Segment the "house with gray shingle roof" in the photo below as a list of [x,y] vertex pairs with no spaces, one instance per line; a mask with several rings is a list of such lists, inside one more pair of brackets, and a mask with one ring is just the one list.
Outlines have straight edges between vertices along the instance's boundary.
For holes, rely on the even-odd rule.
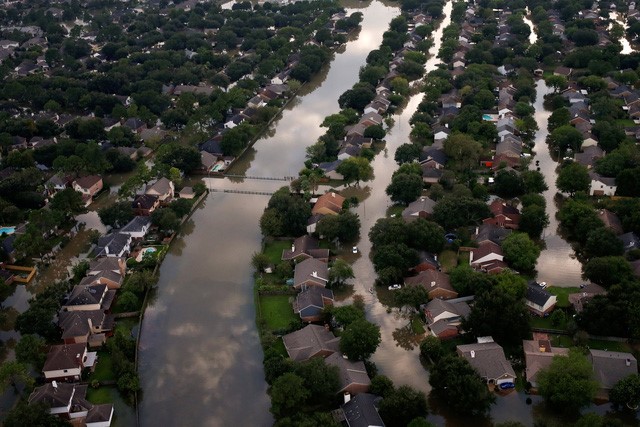
[[366,393],[361,393],[352,398],[342,406],[342,411],[348,427],[384,427],[384,423],[379,414],[377,408],[377,403],[381,398],[372,394]]
[[473,344],[459,345],[456,347],[458,355],[465,358],[486,382],[490,385],[499,385],[505,383],[515,383],[516,375],[511,365],[507,360],[501,346],[494,342],[481,342]]
[[119,230],[120,233],[126,234],[130,235],[133,239],[141,239],[145,237],[149,230],[151,226],[151,219],[147,216],[135,216],[132,220]]
[[352,396],[361,393],[366,393],[369,389],[371,381],[368,375],[363,361],[352,361],[343,356],[338,351],[325,358],[325,363],[330,366],[336,366],[339,371],[340,388],[338,393],[342,393],[349,392]]
[[320,249],[318,240],[313,237],[308,235],[304,235],[295,239],[290,249],[284,249],[282,254],[281,259],[287,261],[293,260],[294,261],[298,261],[306,259],[313,258],[328,262],[329,256],[329,249]]
[[310,324],[299,330],[283,336],[283,341],[288,354],[291,359],[295,361],[304,361],[314,357],[326,357],[336,352],[339,352],[339,337],[335,337],[329,329],[322,326]]
[[526,291],[525,298],[525,303],[532,313],[539,316],[543,316],[554,309],[557,301],[556,296],[551,294],[536,284],[529,284]]
[[637,360],[631,353],[600,350],[596,350],[590,349],[588,357],[592,365],[595,379],[599,383],[601,390],[601,394],[606,394],[621,380],[630,375],[638,374]]
[[315,258],[309,258],[297,264],[296,264],[294,272],[294,287],[297,289],[305,288],[311,286],[318,286],[325,287],[329,280],[329,271],[327,263]]
[[431,334],[439,338],[451,338],[457,336],[460,332],[460,327],[463,319],[467,317],[470,312],[470,308],[465,299],[460,299],[448,300],[434,299],[430,301],[424,307],[424,311],[428,328]]
[[537,387],[537,377],[539,372],[544,369],[548,368],[552,361],[554,356],[568,356],[569,349],[552,347],[549,340],[541,339],[539,340],[523,340],[523,347],[525,355],[525,361],[526,367],[525,371],[527,380],[533,387]]
[[92,368],[95,364],[97,357],[96,352],[87,352],[86,343],[75,343],[71,344],[55,345],[50,347],[43,369],[43,374],[46,380],[50,381],[53,380],[80,380],[82,372],[84,368]]
[[312,286],[297,295],[293,305],[294,313],[299,315],[303,322],[313,322],[322,320],[323,310],[328,306],[333,305],[334,301],[333,292],[329,289],[317,286]]

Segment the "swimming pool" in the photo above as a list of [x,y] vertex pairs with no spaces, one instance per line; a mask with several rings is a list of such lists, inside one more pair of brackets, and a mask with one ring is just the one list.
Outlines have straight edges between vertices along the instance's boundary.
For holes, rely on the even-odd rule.
[[493,119],[493,117],[492,116],[487,114],[483,114],[482,119],[486,121],[492,121]]
[[9,235],[14,233],[15,231],[15,227],[0,227],[0,236],[3,235]]
[[141,249],[137,257],[136,256],[136,261],[140,262],[143,258],[146,253],[152,253],[157,251],[157,249],[153,247],[147,247]]

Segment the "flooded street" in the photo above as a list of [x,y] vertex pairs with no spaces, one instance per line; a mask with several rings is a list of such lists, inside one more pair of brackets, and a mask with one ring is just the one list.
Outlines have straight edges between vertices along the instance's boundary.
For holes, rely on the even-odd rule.
[[[268,410],[270,405],[262,365],[262,353],[255,324],[252,273],[250,265],[252,254],[260,249],[259,219],[268,200],[267,196],[229,194],[212,192],[174,243],[161,268],[157,293],[147,309],[141,330],[139,368],[143,390],[140,406],[140,424],[144,426],[171,425],[200,425],[213,426],[244,425],[267,426],[274,422]],[[325,116],[339,111],[337,97],[357,81],[359,69],[364,63],[368,52],[378,47],[391,19],[399,13],[398,7],[388,7],[377,1],[370,4],[362,3],[363,23],[358,39],[349,42],[343,53],[337,53],[327,73],[305,88],[305,93],[290,104],[268,134],[255,144],[230,172],[258,176],[294,176],[303,165],[306,147],[314,143],[325,130],[319,126]],[[287,183],[283,181],[208,179],[209,188],[239,188],[250,191],[273,191]]]

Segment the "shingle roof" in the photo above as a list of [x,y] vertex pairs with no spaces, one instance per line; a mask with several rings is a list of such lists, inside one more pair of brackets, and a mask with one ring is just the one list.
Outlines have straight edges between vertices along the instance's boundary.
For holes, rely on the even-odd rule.
[[94,175],[89,175],[91,176],[86,176],[75,180],[75,184],[83,188],[88,189],[90,188],[97,183],[102,179],[100,176]]
[[382,398],[368,393],[362,393],[353,397],[349,402],[345,403],[342,407],[347,423],[349,427],[366,427],[377,426],[384,427],[384,423],[377,411],[376,402]]
[[329,299],[333,300],[334,296],[332,291],[328,289],[315,286],[313,286],[301,292],[297,295],[296,300],[294,304],[294,312],[298,313],[305,308],[312,306],[322,308],[324,307],[324,299]]
[[532,382],[536,382],[539,371],[548,367],[551,363],[554,356],[560,355],[565,356],[568,354],[569,350],[565,348],[553,348],[548,340],[542,340],[534,341],[523,340],[523,347],[525,356],[527,381]]
[[552,296],[549,292],[536,285],[528,285],[525,297],[528,301],[530,301],[540,306],[544,306],[545,304]]
[[135,209],[149,209],[153,207],[157,202],[158,196],[154,195],[146,194],[136,196],[136,197],[132,203],[132,207]]
[[104,329],[108,329],[105,324],[106,316],[104,312],[100,310],[91,310],[89,311],[60,311],[58,319],[58,325],[63,331],[62,338],[64,339],[82,336],[86,336],[92,332],[89,326],[89,320],[95,326],[100,326]]
[[515,378],[515,373],[509,362],[507,361],[501,346],[494,342],[480,343],[457,346],[457,350],[476,370],[483,378],[492,379],[498,378],[506,374]]
[[306,360],[322,351],[333,353],[339,351],[339,337],[335,337],[332,332],[322,326],[311,324],[302,329],[283,336],[283,341],[290,358],[295,361],[302,361]]
[[119,231],[123,233],[141,232],[145,227],[149,227],[151,223],[151,219],[146,216],[136,216],[127,224]]
[[52,382],[39,387],[36,387],[29,397],[28,401],[30,404],[39,403],[43,403],[52,408],[59,408],[66,407],[70,404],[75,391],[76,384],[73,384],[61,382],[57,382],[55,387]]
[[638,373],[637,365],[637,361],[633,355],[629,353],[609,351],[599,350],[590,350],[590,358],[592,363],[596,381],[605,389],[611,389],[618,382],[622,379],[630,375]]
[[370,385],[371,381],[366,371],[366,368],[363,361],[351,361],[344,357],[340,353],[336,352],[325,358],[325,364],[338,367],[339,373],[341,391],[353,384]]
[[76,344],[71,344],[55,345],[50,348],[43,368],[43,372],[78,368],[82,366],[82,358],[86,350],[86,343],[78,343]]
[[297,264],[296,265],[294,273],[294,286],[298,286],[309,280],[312,280],[321,284],[326,284],[329,277],[328,267],[326,263],[314,258],[309,258]]
[[147,187],[145,193],[148,194],[155,194],[162,195],[167,194],[174,195],[170,193],[173,191],[172,187],[173,183],[168,179],[164,177],[158,179],[155,183]]

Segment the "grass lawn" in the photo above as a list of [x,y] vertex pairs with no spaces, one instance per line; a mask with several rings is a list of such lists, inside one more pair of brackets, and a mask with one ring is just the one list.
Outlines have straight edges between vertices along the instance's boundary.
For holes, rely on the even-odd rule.
[[570,336],[564,335],[550,335],[551,341],[552,346],[560,347],[569,348],[574,346],[573,340]]
[[635,126],[635,124],[633,120],[631,119],[617,119],[619,120],[615,120],[615,123],[624,127],[627,126]]
[[108,351],[100,350],[98,353],[98,359],[95,371],[91,373],[88,379],[90,382],[94,380],[101,381],[105,381],[116,380],[115,374],[112,361],[111,355]]
[[421,335],[425,333],[424,325],[421,319],[417,316],[412,319],[411,323],[411,327],[414,334],[416,334]]
[[282,338],[278,338],[274,345],[271,348],[275,349],[280,354],[284,357],[288,357],[288,353],[287,352],[283,341]]
[[115,331],[123,331],[124,335],[132,338],[131,332],[134,326],[138,325],[138,318],[127,318],[123,319],[118,319],[116,322],[116,326]]
[[281,260],[283,250],[291,248],[292,241],[288,240],[282,241],[279,240],[277,241],[270,242],[265,245],[264,253],[269,259],[272,264],[277,265]]
[[265,295],[259,296],[260,312],[261,317],[265,320],[268,328],[272,330],[282,329],[288,327],[291,322],[296,320],[296,315],[294,314],[292,306],[289,302],[290,295]]
[[395,217],[401,217],[403,210],[407,207],[400,205],[394,205],[388,208],[386,213],[387,217],[391,217],[395,215]]
[[[621,342],[601,340],[594,340],[592,339],[588,341],[587,346],[589,349],[604,350],[622,352],[631,352],[632,348],[627,343]],[[575,347],[573,340],[570,336],[562,335],[551,335],[551,342],[553,346],[569,348],[571,347]]]
[[88,387],[87,392],[87,400],[94,404],[100,404],[113,403],[112,396],[110,390],[106,387],[102,387],[95,389],[91,387]]
[[568,295],[574,293],[578,293],[580,290],[580,288],[574,287],[567,288],[561,287],[556,287],[552,286],[545,289],[549,292],[557,297],[557,306],[559,307],[566,308],[570,306],[568,299]]
[[440,255],[440,262],[444,271],[449,272],[457,266],[458,260],[458,256],[456,252],[449,250],[444,250]]

